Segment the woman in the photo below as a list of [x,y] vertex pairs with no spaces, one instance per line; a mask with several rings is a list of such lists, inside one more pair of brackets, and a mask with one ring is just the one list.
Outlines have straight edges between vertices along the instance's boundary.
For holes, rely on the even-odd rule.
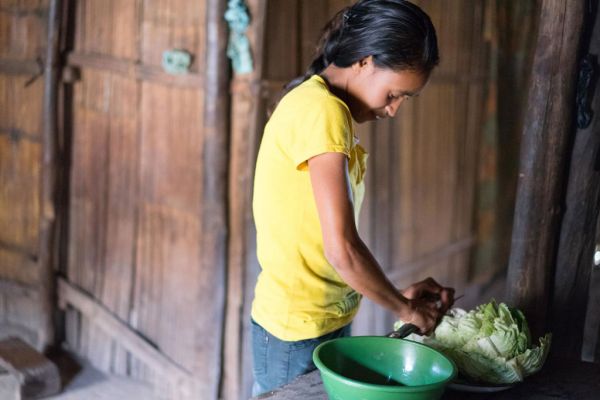
[[422,334],[429,334],[453,302],[454,289],[443,287],[430,278],[400,291],[388,280],[376,260],[358,235],[356,223],[363,198],[367,154],[354,136],[352,119],[358,123],[394,116],[401,104],[422,91],[439,59],[435,30],[428,16],[415,5],[403,0],[361,0],[336,15],[325,28],[316,57],[305,75],[289,84],[287,93],[278,104],[266,126],[257,161],[254,189],[253,209],[257,232],[257,254],[262,270],[258,278],[252,310],[254,387],[253,396],[272,390],[313,369],[312,352],[318,344],[331,338],[348,335],[350,324],[357,311],[361,297],[365,296],[391,311],[401,320],[415,324]]

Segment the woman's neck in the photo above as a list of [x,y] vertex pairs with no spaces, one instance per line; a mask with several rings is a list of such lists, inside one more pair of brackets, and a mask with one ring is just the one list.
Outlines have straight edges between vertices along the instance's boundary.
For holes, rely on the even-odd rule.
[[341,68],[334,65],[330,64],[319,74],[326,82],[330,91],[337,97],[346,103],[348,103],[348,94],[347,89],[349,68]]

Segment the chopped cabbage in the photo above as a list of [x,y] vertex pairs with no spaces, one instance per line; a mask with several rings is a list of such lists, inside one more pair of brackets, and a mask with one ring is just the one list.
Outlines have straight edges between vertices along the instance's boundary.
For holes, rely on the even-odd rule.
[[[538,339],[540,344],[532,346],[530,332],[525,318],[522,312],[503,303],[497,304],[493,299],[490,303],[483,304],[468,312],[459,308],[451,309],[443,319],[429,338],[411,334],[408,338],[428,345],[444,353],[455,362],[461,374],[472,381],[499,384],[504,384],[522,381],[526,377],[540,370],[544,363],[548,354],[551,342],[551,332]],[[398,320],[393,327],[397,329],[404,323]]]

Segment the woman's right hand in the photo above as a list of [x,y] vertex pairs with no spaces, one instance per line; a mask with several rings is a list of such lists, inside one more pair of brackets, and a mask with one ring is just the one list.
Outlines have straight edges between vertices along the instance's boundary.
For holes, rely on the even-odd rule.
[[437,323],[443,315],[441,311],[437,306],[435,302],[428,301],[423,299],[408,299],[408,312],[404,313],[404,317],[399,318],[404,322],[413,324],[419,328],[419,333],[423,335],[428,335],[433,332],[436,327]]

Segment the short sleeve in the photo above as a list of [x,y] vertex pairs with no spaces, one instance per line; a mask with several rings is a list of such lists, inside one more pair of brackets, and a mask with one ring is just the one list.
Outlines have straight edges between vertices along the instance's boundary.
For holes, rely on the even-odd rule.
[[308,106],[305,112],[301,114],[295,124],[291,146],[290,155],[297,169],[302,171],[308,169],[308,160],[313,157],[328,152],[337,152],[342,153],[349,157],[353,137],[351,121],[348,109],[338,100],[330,96],[324,96]]

